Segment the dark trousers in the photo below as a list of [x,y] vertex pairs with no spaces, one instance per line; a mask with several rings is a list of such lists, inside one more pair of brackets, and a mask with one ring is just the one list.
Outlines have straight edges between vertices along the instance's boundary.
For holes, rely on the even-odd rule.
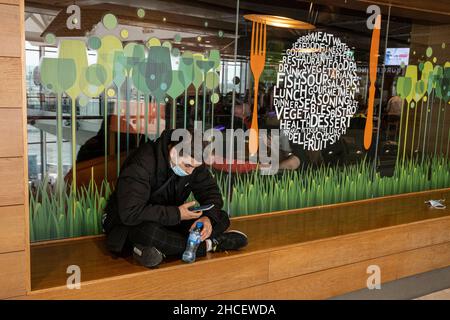
[[[189,229],[196,220],[186,220],[175,226],[164,226],[155,222],[145,222],[131,228],[128,234],[128,245],[139,244],[146,246],[153,246],[167,256],[176,256],[181,257],[186,247],[187,240],[189,233]],[[229,219],[224,217],[228,221],[221,221],[213,225],[213,230],[210,239],[224,232],[229,227]],[[197,250],[197,256],[206,256],[206,244],[203,240]]]

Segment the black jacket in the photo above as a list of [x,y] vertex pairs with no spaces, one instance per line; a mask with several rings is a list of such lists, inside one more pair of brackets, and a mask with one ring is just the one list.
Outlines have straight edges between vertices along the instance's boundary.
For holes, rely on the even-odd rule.
[[[223,205],[222,196],[216,182],[205,165],[196,168],[190,176],[181,177],[174,174],[170,166],[168,148],[171,141],[171,131],[164,131],[156,141],[148,141],[131,153],[122,166],[115,190],[112,194],[105,209],[106,217],[103,226],[107,235],[107,246],[109,250],[116,252],[122,251],[130,228],[148,221],[155,222],[168,226],[180,224],[180,213],[178,207],[183,204],[192,192],[195,198],[201,205],[208,204],[214,204],[214,208],[202,214],[210,218],[213,227],[219,222],[225,229],[230,225],[227,213],[221,209]],[[223,226],[224,220],[227,225]]]

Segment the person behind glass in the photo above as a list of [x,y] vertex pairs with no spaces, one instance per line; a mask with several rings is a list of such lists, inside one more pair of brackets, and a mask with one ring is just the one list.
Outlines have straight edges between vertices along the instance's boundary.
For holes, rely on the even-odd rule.
[[306,150],[301,146],[288,140],[288,148],[285,148],[288,155],[284,159],[280,161],[279,165],[279,169],[284,170],[295,170],[300,168],[304,168],[308,166],[317,167],[324,162],[321,151],[310,151]]
[[[230,221],[226,212],[222,210],[223,202],[221,193],[215,180],[203,162],[202,151],[194,156],[194,139],[172,141],[172,130],[165,130],[157,140],[144,143],[127,158],[122,166],[115,190],[107,203],[103,225],[107,239],[107,248],[114,253],[125,254],[137,246],[146,250],[152,256],[144,262],[138,261],[149,267],[157,266],[167,256],[181,256],[185,249],[189,233],[198,222],[202,222],[201,242],[197,251],[197,256],[204,256],[209,251],[213,252],[239,249],[247,245],[247,236],[240,231],[227,231]],[[201,205],[215,205],[212,209],[205,211],[192,211],[188,208],[195,206],[195,201],[186,202],[191,193]],[[179,143],[188,143],[191,154],[179,153],[175,146]]]

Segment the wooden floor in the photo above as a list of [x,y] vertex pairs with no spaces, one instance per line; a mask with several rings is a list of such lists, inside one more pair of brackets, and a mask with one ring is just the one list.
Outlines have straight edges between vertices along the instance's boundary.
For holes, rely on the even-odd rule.
[[416,300],[450,300],[450,288],[435,292],[434,292],[430,294],[414,299]]
[[[38,245],[33,245],[31,251],[32,291],[30,298],[196,298],[271,298],[270,291],[274,294],[273,298],[322,298],[364,287],[367,273],[356,276],[351,274],[371,263],[383,264],[394,269],[384,272],[386,281],[439,267],[450,265],[450,209],[429,209],[424,200],[450,198],[450,190],[446,190],[357,202],[349,204],[238,218],[232,220],[232,228],[246,232],[249,238],[249,246],[242,251],[216,254],[211,254],[192,265],[187,265],[173,259],[152,270],[136,265],[132,259],[114,258],[105,250],[103,237]],[[183,273],[194,279],[203,272],[221,272],[208,282],[210,288],[201,294],[180,292],[177,284],[170,283],[171,279],[185,278]],[[317,281],[340,275],[342,273],[350,273],[349,285],[342,284],[338,289],[324,287],[323,291],[310,288],[299,292],[287,287],[294,285],[312,285]],[[66,270],[69,265],[78,265],[81,269],[82,290],[69,290],[65,288],[67,276]],[[412,268],[403,271],[402,260],[416,265]],[[152,287],[160,286],[159,293],[148,289]],[[423,261],[424,256],[439,256]],[[135,287],[129,283],[132,278],[137,283]]]

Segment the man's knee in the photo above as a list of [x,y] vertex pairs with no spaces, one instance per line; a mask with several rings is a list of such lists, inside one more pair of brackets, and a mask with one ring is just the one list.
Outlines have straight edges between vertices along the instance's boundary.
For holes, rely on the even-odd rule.
[[147,221],[135,226],[131,227],[130,232],[131,239],[132,238],[139,238],[146,237],[144,238],[151,237],[156,237],[161,236],[161,233],[163,233],[165,229],[163,225],[159,224],[161,223]]
[[228,214],[224,211],[222,211],[222,213],[219,218],[217,222],[215,223],[213,233],[216,235],[224,232],[229,228],[230,224],[230,220]]
[[165,227],[161,224],[156,222],[149,221],[145,221],[147,222],[142,222],[142,223],[134,227],[137,228],[138,228],[142,230],[148,230],[161,229]]
[[224,216],[223,220],[223,224],[224,230],[222,231],[226,231],[229,228],[231,223],[230,220],[230,219],[227,213],[225,213]]

